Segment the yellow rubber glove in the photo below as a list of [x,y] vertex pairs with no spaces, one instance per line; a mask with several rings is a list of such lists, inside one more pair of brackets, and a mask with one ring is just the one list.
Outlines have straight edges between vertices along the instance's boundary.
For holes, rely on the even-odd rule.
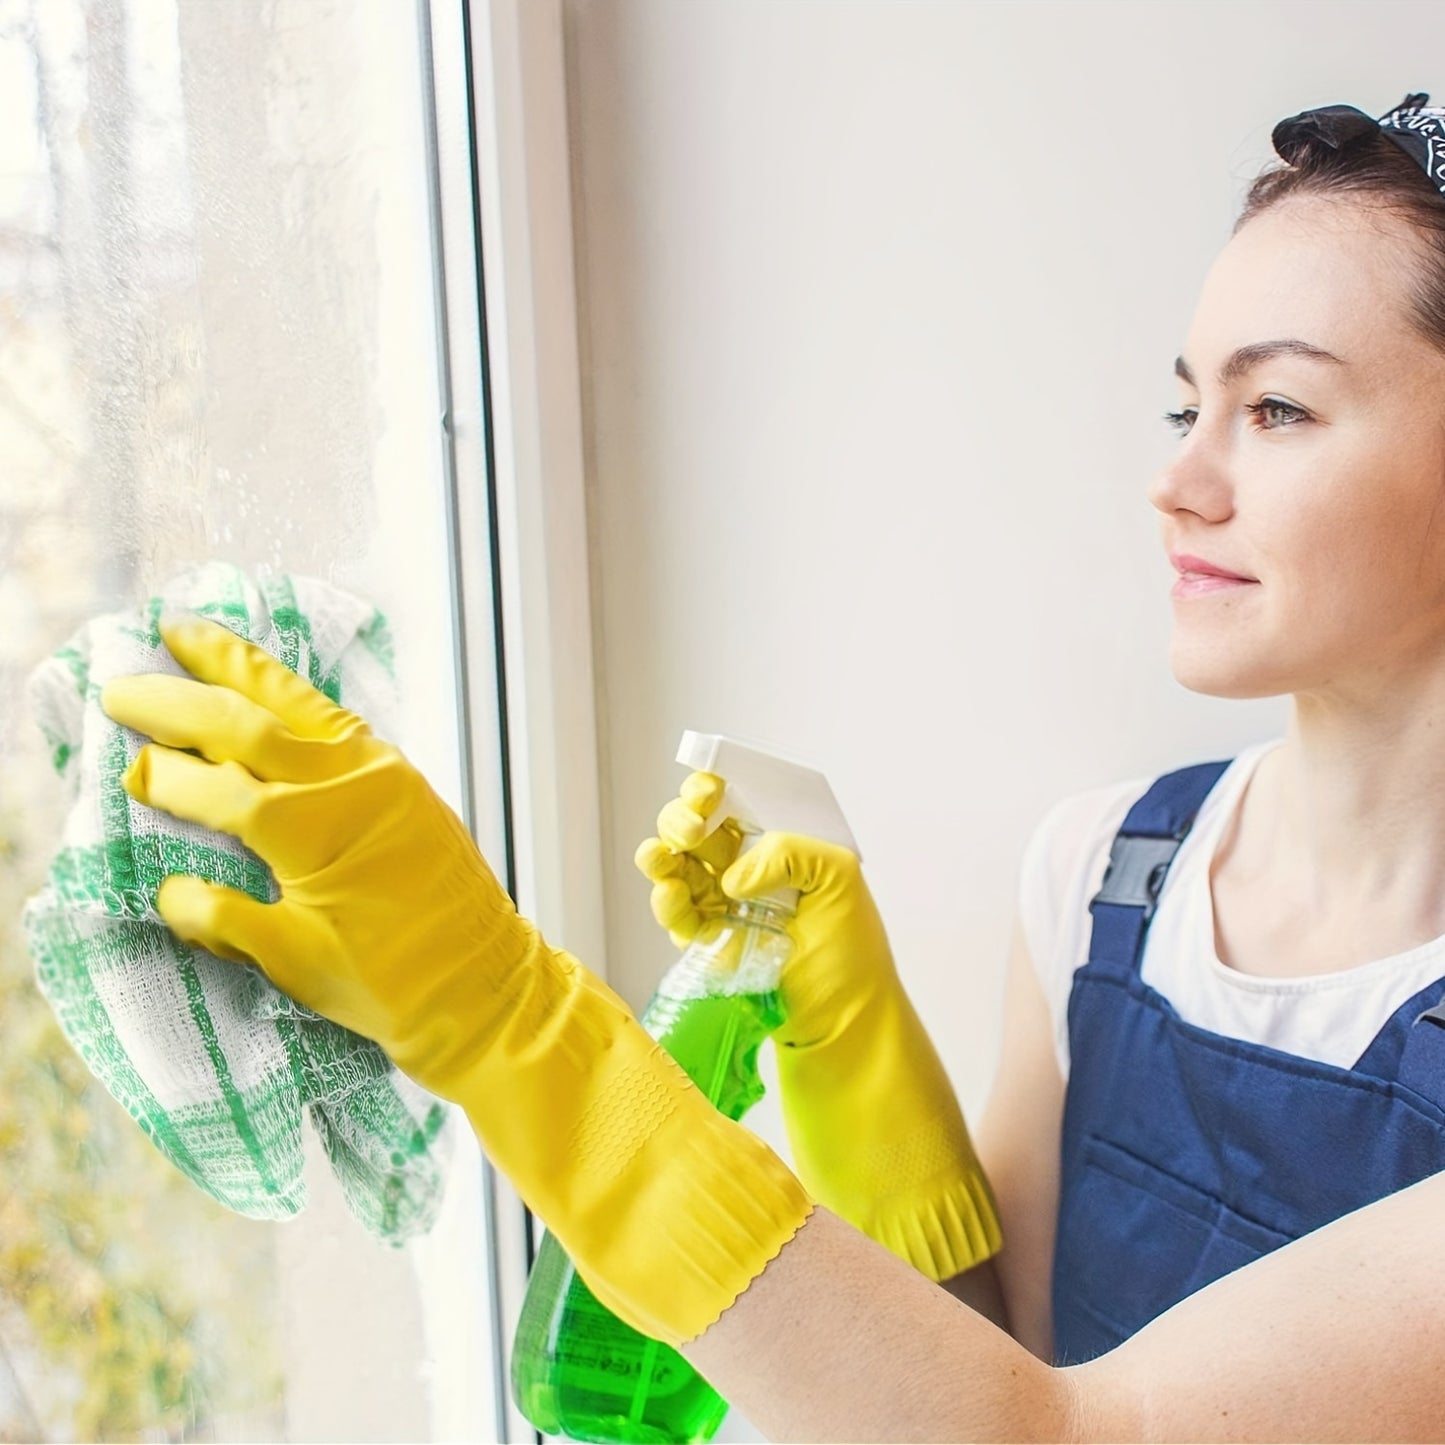
[[377,1041],[412,1079],[464,1108],[489,1156],[554,1233],[602,1303],[641,1331],[674,1345],[698,1335],[726,1309],[795,1233],[813,1205],[786,1165],[757,1138],[716,1111],[609,988],[520,917],[459,820],[399,751],[267,654],[214,623],[188,616],[161,624],[166,645],[194,679],[151,674],[112,681],[101,700],[111,718],[152,738],[126,773],[125,787],[140,802],[240,838],[269,865],[281,889],[274,905],[182,875],[166,879],[157,906],[177,935],[223,956],[256,963],[280,989],[327,1017]]
[[787,833],[765,833],[740,857],[741,832],[729,821],[704,838],[703,829],[722,798],[725,782],[711,773],[693,773],[658,816],[658,835],[640,844],[635,862],[652,884],[653,915],[680,946],[709,929],[733,899],[751,899],[792,887],[802,893],[790,931],[794,945],[781,979],[787,1022],[774,1034],[784,1117],[799,1176],[814,1198],[935,1280],[946,1279],[992,1256],[1002,1245],[994,1201],[943,1066],[898,977],[883,925],[854,852],[822,841]]

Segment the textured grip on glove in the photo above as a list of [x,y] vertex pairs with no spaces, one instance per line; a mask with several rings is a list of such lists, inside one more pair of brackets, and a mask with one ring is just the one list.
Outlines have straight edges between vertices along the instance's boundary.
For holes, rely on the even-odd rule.
[[962,1273],[996,1254],[1003,1244],[994,1200],[948,1078],[908,998],[900,991],[859,1019],[856,1032],[841,1034],[827,1045],[778,1049],[778,1069],[783,1112],[797,1173],[814,1198],[935,1281]]

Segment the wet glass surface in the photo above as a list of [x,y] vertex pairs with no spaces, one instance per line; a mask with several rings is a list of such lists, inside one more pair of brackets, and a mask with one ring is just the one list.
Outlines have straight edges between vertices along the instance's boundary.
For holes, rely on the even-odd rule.
[[217,557],[261,575],[298,571],[360,591],[390,614],[413,716],[449,713],[449,643],[434,619],[445,598],[422,91],[416,8],[325,0],[0,0],[0,1439],[395,1439],[427,1436],[426,1369],[415,1278],[404,1253],[375,1246],[345,1211],[324,1166],[309,1171],[314,1204],[285,1226],[246,1221],[214,1205],[167,1164],[67,1046],[36,987],[18,923],[22,900],[39,886],[57,838],[65,800],[23,701],[25,676],[89,615],[138,602],[189,563]]

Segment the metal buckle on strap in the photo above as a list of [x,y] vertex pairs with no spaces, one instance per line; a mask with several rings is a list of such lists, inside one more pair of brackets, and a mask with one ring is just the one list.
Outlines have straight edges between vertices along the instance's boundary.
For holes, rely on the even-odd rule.
[[1143,908],[1146,922],[1153,916],[1168,868],[1182,841],[1176,838],[1119,834],[1114,838],[1109,864],[1094,902]]
[[1421,1013],[1413,1022],[1417,1024],[1424,1022],[1430,1023],[1438,1027],[1445,1028],[1445,999],[1442,999],[1439,1003]]

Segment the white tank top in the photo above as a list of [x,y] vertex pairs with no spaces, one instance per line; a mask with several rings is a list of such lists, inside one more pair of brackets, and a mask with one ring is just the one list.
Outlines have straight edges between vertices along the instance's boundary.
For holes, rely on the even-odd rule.
[[[1286,978],[1263,978],[1241,973],[1221,963],[1216,953],[1209,870],[1220,839],[1260,758],[1284,741],[1275,739],[1242,750],[1210,791],[1169,870],[1147,937],[1141,972],[1144,981],[1168,999],[1184,1020],[1210,1031],[1348,1068],[1357,1060],[1393,1012],[1416,992],[1445,977],[1445,936],[1408,951],[1335,972]],[[1087,906],[1100,887],[1113,840],[1128,811],[1154,779],[1144,777],[1068,796],[1042,817],[1025,849],[1020,870],[1019,899],[1024,933],[1049,1007],[1061,1072],[1068,1077],[1067,1005],[1074,972],[1087,958],[1092,918]]]

